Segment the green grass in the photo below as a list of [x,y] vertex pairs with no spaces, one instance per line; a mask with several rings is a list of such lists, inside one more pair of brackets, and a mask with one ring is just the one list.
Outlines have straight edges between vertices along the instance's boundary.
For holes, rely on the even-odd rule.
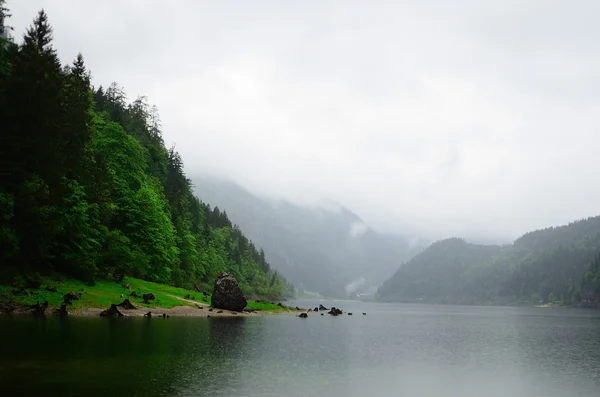
[[[106,280],[96,281],[95,286],[89,286],[82,282],[74,279],[68,279],[61,282],[44,279],[39,289],[26,288],[30,295],[19,294],[14,296],[12,292],[17,288],[7,285],[0,285],[0,302],[12,301],[20,305],[31,305],[38,302],[42,303],[48,301],[50,306],[58,308],[63,301],[64,295],[71,291],[82,294],[81,299],[72,301],[73,305],[68,309],[87,308],[108,308],[112,304],[117,304],[128,298],[135,307],[162,308],[171,308],[177,306],[194,306],[193,303],[182,300],[189,295],[188,299],[203,304],[210,305],[211,297],[204,294],[194,291],[132,278],[126,278],[122,283]],[[284,311],[289,309],[280,307],[276,303],[248,301],[247,309],[257,309],[263,311]],[[145,293],[152,293],[157,297],[148,304],[144,304],[142,299],[128,296],[133,290],[140,296]],[[46,286],[55,286],[58,292],[50,292],[46,290]],[[125,289],[122,285],[130,282],[130,289]]]

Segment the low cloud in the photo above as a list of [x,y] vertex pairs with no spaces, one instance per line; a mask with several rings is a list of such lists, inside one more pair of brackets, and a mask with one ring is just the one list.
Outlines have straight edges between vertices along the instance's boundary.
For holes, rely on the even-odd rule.
[[350,236],[353,237],[357,237],[364,234],[368,229],[368,226],[362,222],[354,222],[351,226],[349,232]]
[[360,278],[358,279],[353,281],[345,286],[345,291],[347,296],[348,295],[358,293],[361,289],[361,287],[365,286],[366,282],[365,278]]
[[160,2],[151,7],[138,1],[56,2],[8,0],[17,39],[40,7],[45,7],[54,28],[55,45],[65,63],[82,51],[97,86],[115,80],[125,86],[131,98],[143,93],[160,108],[166,144],[176,143],[191,176],[195,171],[228,177],[253,191],[299,201],[318,202],[325,197],[350,208],[375,229],[436,238],[452,236],[515,237],[526,231],[599,214],[600,174],[596,159],[600,80],[600,27],[596,20],[600,7],[596,1],[567,2],[534,0],[526,2],[461,0],[457,2],[423,1],[360,3],[332,2],[303,4],[262,2]]

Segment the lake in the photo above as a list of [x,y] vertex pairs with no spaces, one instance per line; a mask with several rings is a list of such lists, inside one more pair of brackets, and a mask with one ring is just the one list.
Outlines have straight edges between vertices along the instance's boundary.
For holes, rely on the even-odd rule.
[[[561,308],[512,308],[411,305],[362,302],[322,302],[353,312],[353,316],[322,316],[310,313],[307,320],[288,315],[271,315],[247,318],[125,318],[117,319],[73,317],[65,318],[0,317],[0,396],[144,396],[321,396],[484,397],[559,396],[598,397],[600,393],[600,312]],[[313,307],[320,302],[289,302],[304,307]]]

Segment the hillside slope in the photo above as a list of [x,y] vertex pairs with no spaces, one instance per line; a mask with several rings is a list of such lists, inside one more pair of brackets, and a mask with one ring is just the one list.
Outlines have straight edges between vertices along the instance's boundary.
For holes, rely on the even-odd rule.
[[382,235],[367,226],[359,216],[345,208],[333,205],[325,207],[299,205],[283,200],[271,200],[254,195],[238,185],[227,181],[206,177],[198,176],[193,178],[196,193],[206,202],[223,210],[235,224],[258,245],[264,249],[268,262],[299,288],[318,292],[331,297],[344,297],[353,292],[372,291],[399,266],[422,248],[419,244],[410,244],[408,239],[398,236]]
[[[502,246],[470,244],[461,239],[448,239],[433,244],[402,267],[378,289],[378,299],[386,301],[478,304],[540,303],[557,302],[570,303],[579,300],[582,281],[593,259],[600,250],[600,217],[593,217],[558,227],[554,227],[527,233],[511,244]],[[587,277],[593,285],[593,272]]]

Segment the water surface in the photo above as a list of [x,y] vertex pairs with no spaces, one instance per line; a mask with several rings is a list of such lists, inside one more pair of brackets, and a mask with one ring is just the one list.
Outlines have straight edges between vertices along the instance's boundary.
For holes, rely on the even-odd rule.
[[[408,305],[359,302],[335,302],[336,306],[353,311],[353,316],[330,317],[310,314],[307,320],[283,314],[248,318],[120,318],[58,318],[0,317],[0,395],[41,396],[290,396],[403,396],[407,397],[558,396],[600,396],[600,312],[557,308],[514,308]],[[318,302],[298,302],[303,307],[315,306]]]

